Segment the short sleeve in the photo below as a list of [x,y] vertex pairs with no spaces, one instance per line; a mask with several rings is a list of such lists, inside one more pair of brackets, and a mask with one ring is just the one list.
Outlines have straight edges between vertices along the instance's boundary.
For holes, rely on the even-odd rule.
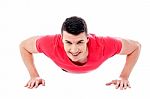
[[39,53],[40,52],[41,53],[45,50],[46,46],[49,46],[50,44],[50,40],[49,36],[43,36],[39,37],[36,41],[36,47]]
[[110,37],[108,36],[103,38],[104,48],[104,54],[107,55],[109,56],[107,57],[111,57],[115,55],[116,54],[120,53],[122,47],[122,43],[121,40],[115,37]]
[[39,37],[36,41],[36,47],[38,52],[40,53],[44,53],[45,55],[50,57],[53,52],[56,45],[56,41],[57,35],[47,35]]
[[42,51],[40,46],[41,44],[40,45],[41,41],[41,37],[42,38],[44,37],[43,36],[39,37],[36,41],[36,48],[39,53],[43,52]]

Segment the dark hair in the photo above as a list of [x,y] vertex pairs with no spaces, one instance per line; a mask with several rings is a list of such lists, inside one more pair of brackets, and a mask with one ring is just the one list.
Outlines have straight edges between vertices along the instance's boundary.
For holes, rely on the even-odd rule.
[[61,30],[61,32],[62,34],[64,30],[65,31],[71,34],[76,35],[80,34],[81,32],[85,32],[87,35],[87,26],[85,20],[81,18],[76,16],[71,16],[73,17],[65,18],[67,19],[63,22]]

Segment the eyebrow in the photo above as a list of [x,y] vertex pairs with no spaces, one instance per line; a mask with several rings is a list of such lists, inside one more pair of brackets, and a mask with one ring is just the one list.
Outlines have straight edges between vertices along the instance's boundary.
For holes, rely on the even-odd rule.
[[[73,43],[67,40],[64,40],[67,42],[72,44]],[[79,40],[77,43],[84,41],[85,40]]]

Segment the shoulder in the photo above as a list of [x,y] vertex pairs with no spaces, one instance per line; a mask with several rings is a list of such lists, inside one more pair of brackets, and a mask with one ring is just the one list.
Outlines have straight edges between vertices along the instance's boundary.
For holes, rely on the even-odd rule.
[[61,35],[60,34],[57,34],[53,35],[42,35],[38,37],[37,42],[50,42],[48,41],[53,42],[60,40],[61,39]]
[[103,40],[103,36],[98,36],[94,34],[90,33],[88,36],[89,39],[93,41],[98,41],[101,40],[99,41]]
[[56,34],[54,35],[45,35],[39,36],[37,40],[36,41],[36,45],[39,46],[47,47],[51,46],[52,47],[53,46],[54,48],[54,44],[56,47],[59,43],[60,45],[61,39],[61,35],[60,34]]
[[119,37],[107,36],[100,36],[93,34],[90,33],[88,36],[89,39],[93,40],[103,43],[118,42],[121,42],[122,41]]
[[36,41],[36,46],[39,52],[42,52],[49,56],[50,55],[49,52],[52,52],[57,46],[58,48],[58,44],[59,46],[61,42],[61,35],[60,34],[56,34],[54,35],[45,35],[39,36],[39,37]]
[[89,40],[93,43],[95,43],[99,45],[104,45],[111,42],[114,38],[115,40],[115,38],[108,36],[100,36],[93,34],[89,34],[88,36]]
[[39,39],[56,39],[57,37],[57,39],[60,38],[61,38],[61,34],[55,34],[51,35],[43,35],[39,36]]

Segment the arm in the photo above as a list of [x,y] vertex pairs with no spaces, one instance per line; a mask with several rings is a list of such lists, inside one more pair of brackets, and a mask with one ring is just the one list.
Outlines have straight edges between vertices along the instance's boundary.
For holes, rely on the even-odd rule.
[[136,63],[138,59],[140,52],[141,47],[140,43],[139,43],[136,41],[124,39],[121,39],[122,43],[122,48],[119,54],[122,55],[126,55],[126,61],[123,69],[120,75],[120,79],[118,80],[113,80],[105,85],[109,85],[113,84],[117,86],[115,87],[118,88],[120,87],[121,91],[122,89],[126,89],[128,86],[130,89],[130,85],[128,80],[129,76],[132,71],[132,70]]
[[39,77],[39,75],[35,67],[34,63],[33,56],[32,54],[34,53],[38,53],[37,49],[36,48],[36,41],[38,38],[38,36],[34,37],[32,37],[25,40],[21,42],[20,47],[20,51],[22,58],[23,61],[26,66],[28,71],[29,71],[30,77],[31,78],[28,83],[27,83],[25,87],[31,88],[36,87],[38,87],[40,84],[45,85],[45,81]]
[[122,45],[122,51],[121,49],[120,55],[127,55],[126,60],[125,66],[124,67],[120,75],[121,78],[128,79],[130,74],[138,59],[140,53],[141,47],[140,43],[139,43],[136,41],[122,39],[122,43],[123,47]]

